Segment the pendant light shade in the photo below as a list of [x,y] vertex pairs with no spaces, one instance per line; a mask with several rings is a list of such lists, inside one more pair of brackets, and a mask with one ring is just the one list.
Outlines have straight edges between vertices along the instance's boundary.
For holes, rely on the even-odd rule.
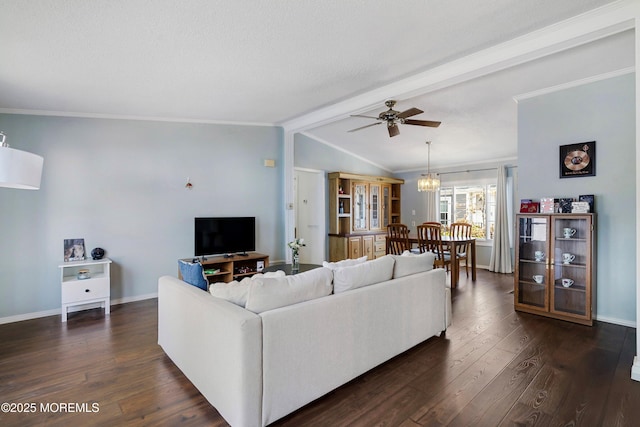
[[437,174],[430,174],[430,149],[431,141],[427,141],[426,143],[428,146],[428,161],[427,174],[422,174],[417,183],[419,193],[420,192],[434,192],[439,190],[440,186],[440,180],[437,176]]
[[440,181],[435,174],[423,174],[418,181],[418,192],[434,192],[440,189]]
[[4,187],[20,189],[27,189],[36,190],[40,188],[43,163],[43,157],[27,152],[11,148],[4,142],[6,137],[1,131],[0,133],[0,187]]

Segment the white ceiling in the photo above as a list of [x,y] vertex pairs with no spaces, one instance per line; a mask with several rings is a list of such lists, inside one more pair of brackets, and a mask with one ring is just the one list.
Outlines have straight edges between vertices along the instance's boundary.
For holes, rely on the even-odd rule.
[[[44,0],[20,1],[0,0],[0,112],[138,118],[248,124],[283,124],[382,87],[612,2],[608,0],[407,0],[396,2],[373,0],[273,0],[269,1],[205,0],[124,0],[120,1]],[[403,125],[400,136],[390,139],[383,125],[352,133],[345,131],[373,122],[362,118],[348,118],[305,128],[305,134],[355,154],[391,171],[419,169],[426,159],[425,139],[432,140],[432,166],[515,157],[516,111],[512,96],[634,65],[633,33],[629,31],[596,42],[450,87],[399,100],[396,110],[418,107],[426,112],[412,118],[443,121],[438,129]],[[375,115],[387,108],[381,103],[352,113]]]

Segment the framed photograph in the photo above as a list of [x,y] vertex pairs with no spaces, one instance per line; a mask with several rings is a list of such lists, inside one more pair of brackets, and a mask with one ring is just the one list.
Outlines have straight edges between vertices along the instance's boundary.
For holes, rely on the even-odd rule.
[[80,261],[85,260],[85,248],[84,239],[64,239],[64,262],[76,261]]
[[559,156],[560,178],[566,178],[592,176],[596,176],[596,141],[574,144],[559,146]]

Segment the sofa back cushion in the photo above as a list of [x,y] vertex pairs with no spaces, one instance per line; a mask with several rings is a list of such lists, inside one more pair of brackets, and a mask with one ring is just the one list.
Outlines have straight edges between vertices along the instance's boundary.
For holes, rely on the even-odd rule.
[[246,309],[255,313],[259,313],[281,307],[329,295],[331,294],[333,289],[332,282],[333,275],[331,270],[327,268],[322,267],[293,275],[276,278],[259,277],[255,279],[251,280],[247,297]]
[[329,268],[333,270],[338,268],[361,264],[367,261],[367,257],[366,255],[356,259],[347,259],[335,262],[331,262],[323,261],[323,267]]
[[334,293],[338,293],[389,280],[392,278],[394,267],[394,258],[388,254],[383,257],[363,263],[351,266],[337,268],[334,272]]
[[402,255],[393,255],[395,260],[393,278],[398,278],[413,274],[431,270],[434,266],[435,254],[428,252],[420,254],[414,254],[406,250]]
[[265,277],[270,278],[285,276],[285,271],[279,270],[275,272],[258,273],[250,277],[246,277],[239,282],[238,281],[226,282],[220,282],[214,283],[209,286],[209,291],[212,296],[226,300],[244,308],[246,305],[249,287],[253,280]]
[[224,282],[218,282],[210,285],[209,290],[212,296],[223,299],[245,308],[249,286],[251,282],[251,278],[247,277],[239,281],[234,281],[226,283]]

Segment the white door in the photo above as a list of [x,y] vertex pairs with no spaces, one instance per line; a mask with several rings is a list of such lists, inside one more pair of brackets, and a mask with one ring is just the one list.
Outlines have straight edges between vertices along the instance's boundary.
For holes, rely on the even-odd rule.
[[306,246],[300,250],[300,262],[304,263],[321,265],[325,258],[325,209],[324,174],[322,171],[318,171],[301,169],[295,169],[294,185],[294,189],[296,201],[296,238],[304,238]]

